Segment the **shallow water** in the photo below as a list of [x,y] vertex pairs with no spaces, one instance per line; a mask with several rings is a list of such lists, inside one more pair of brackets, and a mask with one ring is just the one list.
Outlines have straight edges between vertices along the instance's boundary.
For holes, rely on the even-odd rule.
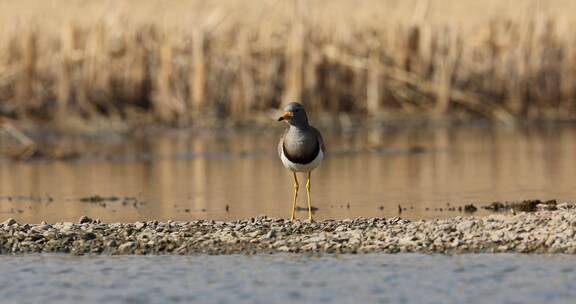
[[[278,217],[288,217],[291,206],[292,176],[282,165],[276,154],[277,130],[240,133],[212,132],[176,132],[144,140],[80,141],[69,140],[62,145],[83,151],[83,158],[71,161],[46,161],[20,162],[0,161],[0,218],[12,217],[23,222],[76,221],[82,214],[108,221],[165,220],[169,219],[184,220],[205,218],[220,219],[246,218],[263,214]],[[410,219],[455,216],[465,213],[446,209],[470,203],[530,199],[554,199],[574,201],[576,194],[576,125],[558,125],[544,127],[520,129],[475,127],[360,131],[341,134],[325,133],[329,157],[312,175],[313,206],[318,207],[317,218],[341,218],[377,216],[399,216]],[[115,201],[100,204],[79,202],[79,198],[93,195],[127,197],[135,197],[139,203]],[[299,206],[305,207],[305,192],[301,186]],[[302,211],[298,215],[306,218],[306,212]],[[486,214],[482,209],[475,214]],[[404,210],[399,214],[399,204]]]
[[171,256],[123,257],[98,256],[93,257],[47,256],[0,256],[0,292],[3,302],[50,303],[150,303],[173,302],[228,303],[486,303],[572,303],[576,297],[576,257],[559,255],[549,256],[538,255],[478,254],[452,256],[411,254],[391,255],[360,255],[310,257],[301,255],[213,256]]

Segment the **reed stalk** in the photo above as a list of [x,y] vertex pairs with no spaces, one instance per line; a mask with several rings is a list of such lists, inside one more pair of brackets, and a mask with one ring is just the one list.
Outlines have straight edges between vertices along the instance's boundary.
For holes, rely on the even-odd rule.
[[15,119],[35,117],[55,120],[71,115],[87,118],[102,116],[129,118],[132,113],[142,113],[166,122],[192,122],[210,115],[244,121],[249,113],[264,113],[289,101],[301,100],[316,113],[351,113],[384,117],[409,114],[464,114],[508,121],[516,118],[571,117],[576,114],[576,36],[571,29],[576,22],[576,5],[556,0],[537,5],[488,1],[481,8],[472,0],[450,1],[416,0],[398,2],[393,0],[356,2],[343,0],[291,1],[258,0],[247,3],[229,0],[217,1],[184,0],[171,2],[153,0],[108,2],[63,0],[55,7],[43,1],[24,0],[0,2],[0,114]]

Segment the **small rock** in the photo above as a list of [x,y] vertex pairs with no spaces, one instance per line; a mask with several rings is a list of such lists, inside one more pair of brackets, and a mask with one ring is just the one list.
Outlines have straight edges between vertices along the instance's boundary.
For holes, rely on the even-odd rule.
[[322,233],[316,236],[311,237],[305,240],[304,243],[315,243],[319,242],[324,241],[326,240],[326,236],[325,233]]
[[406,236],[408,237],[401,238],[398,242],[399,245],[404,246],[408,246],[413,244],[414,243],[413,238],[412,236]]
[[278,247],[277,250],[283,252],[289,252],[291,251],[290,247],[286,246],[280,246],[282,247]]
[[92,240],[96,238],[96,235],[93,233],[90,232],[83,234],[82,237],[83,240]]
[[471,229],[475,224],[474,222],[467,220],[463,220],[463,221],[459,223],[456,225],[456,229],[459,231],[467,231]]
[[80,217],[80,218],[78,222],[81,224],[88,223],[92,223],[93,221],[93,219],[92,219],[87,216],[84,216]]
[[18,224],[17,221],[12,218],[10,218],[4,221],[5,222],[0,223],[0,226],[6,227],[11,226],[17,224]]
[[561,203],[557,205],[557,209],[561,210],[565,210],[574,208],[574,205],[573,205],[569,203]]
[[65,229],[70,229],[74,228],[74,223],[70,222],[64,222],[60,225],[63,229],[67,230]]
[[483,207],[484,209],[489,210],[496,211],[496,212],[504,210],[508,208],[510,208],[504,204],[500,202],[494,202],[489,205]]
[[118,247],[118,251],[121,253],[129,253],[133,247],[134,247],[135,243],[130,241],[131,242],[126,242],[122,244]]
[[274,230],[270,230],[264,237],[266,239],[271,239],[275,237],[276,236],[276,232]]
[[35,229],[40,231],[44,231],[49,229],[53,227],[52,226],[48,224],[41,224],[37,226],[36,227]]
[[477,211],[477,207],[472,204],[469,204],[464,206],[464,212],[469,213],[473,213]]

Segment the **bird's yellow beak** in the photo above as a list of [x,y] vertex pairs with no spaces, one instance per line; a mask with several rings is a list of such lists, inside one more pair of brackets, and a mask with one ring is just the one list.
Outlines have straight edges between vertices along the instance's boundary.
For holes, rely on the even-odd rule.
[[280,121],[281,121],[289,119],[293,117],[293,113],[291,112],[286,112],[277,120]]

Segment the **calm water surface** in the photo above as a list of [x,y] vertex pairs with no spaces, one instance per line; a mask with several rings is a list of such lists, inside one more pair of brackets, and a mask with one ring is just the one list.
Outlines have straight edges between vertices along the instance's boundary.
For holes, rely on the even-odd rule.
[[362,255],[310,257],[301,255],[209,256],[87,257],[29,255],[25,256],[0,256],[0,302],[11,303],[165,303],[169,302],[228,303],[573,303],[576,298],[576,258],[572,256],[514,255],[461,255],[455,256],[411,254],[389,255]]
[[[245,218],[264,214],[277,217],[287,217],[290,213],[292,184],[291,174],[283,168],[276,154],[277,130],[246,133],[199,132],[192,133],[178,132],[142,140],[90,141],[66,141],[63,146],[83,150],[83,158],[71,161],[38,161],[25,163],[0,160],[0,218],[12,217],[27,222],[76,221],[82,214],[96,217],[108,222],[159,219],[187,220],[204,218],[219,219]],[[316,217],[321,218],[346,218],[362,216],[398,216],[398,205],[405,209],[400,215],[405,218],[428,218],[461,215],[459,211],[446,211],[447,207],[474,203],[541,198],[575,201],[576,194],[576,126],[565,125],[524,129],[476,127],[361,131],[342,134],[325,133],[329,158],[312,174],[313,205],[319,208]],[[135,197],[141,204],[123,204],[119,201],[104,204],[84,203],[77,199],[93,195],[127,197]],[[299,206],[305,207],[305,192],[301,190]],[[299,212],[298,216],[305,217],[305,212]],[[475,214],[486,214],[481,210]]]

